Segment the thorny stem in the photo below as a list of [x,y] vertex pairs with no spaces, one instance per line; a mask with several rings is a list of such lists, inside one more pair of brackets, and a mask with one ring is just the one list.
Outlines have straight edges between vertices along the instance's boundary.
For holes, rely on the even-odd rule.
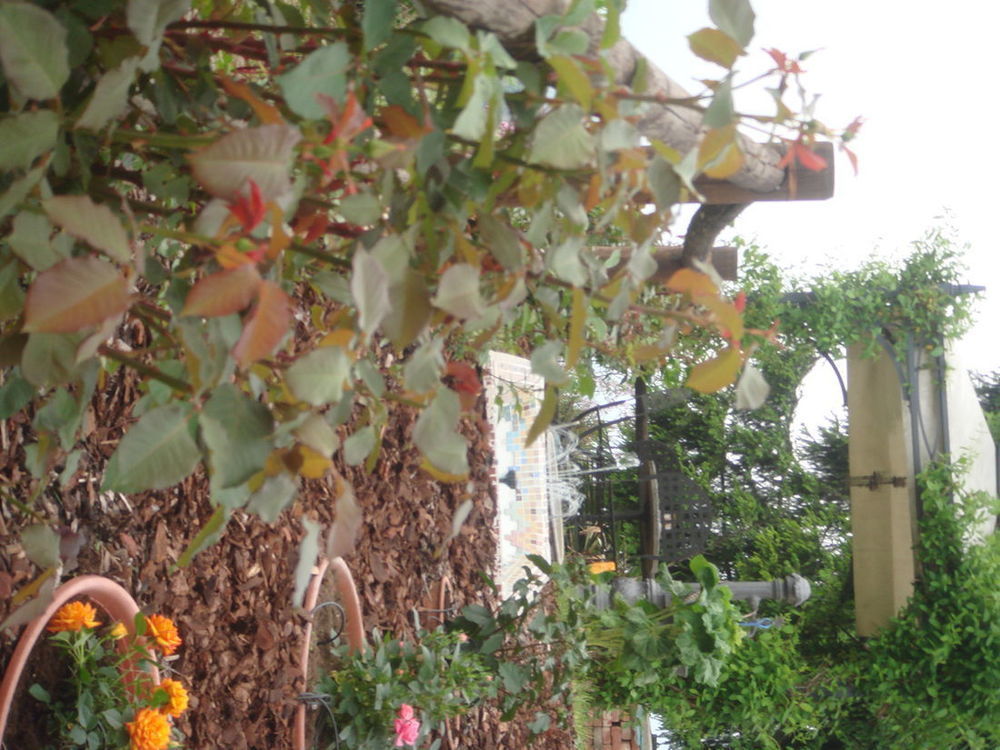
[[333,255],[297,242],[293,242],[289,245],[288,249],[294,252],[343,268],[349,268],[353,265],[348,259]]
[[158,369],[110,348],[105,343],[98,348],[98,353],[125,366],[129,367],[144,375],[159,381],[181,392],[191,394],[194,390],[191,384],[167,374]]
[[157,132],[139,131],[127,129],[117,129],[112,134],[112,140],[121,143],[131,143],[135,141],[142,141],[158,147],[187,150],[210,144],[218,139],[216,135],[185,135]]
[[346,28],[328,27],[306,27],[286,25],[277,25],[219,20],[182,20],[167,25],[167,31],[190,29],[208,29],[246,31],[252,31],[281,34],[330,35],[349,37],[355,36],[355,32]]

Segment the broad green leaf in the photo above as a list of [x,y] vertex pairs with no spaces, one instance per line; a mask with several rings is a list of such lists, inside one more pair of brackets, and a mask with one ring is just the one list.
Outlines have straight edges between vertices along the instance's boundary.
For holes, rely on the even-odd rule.
[[292,603],[297,607],[302,607],[305,592],[312,574],[318,553],[320,525],[307,518],[303,518],[302,522],[305,532],[299,551],[299,558],[296,565],[294,576],[295,584]]
[[443,340],[438,338],[433,338],[420,346],[407,360],[404,366],[404,383],[407,390],[417,393],[426,393],[439,384],[444,367]]
[[424,456],[436,469],[451,475],[467,475],[469,471],[467,440],[457,432],[460,404],[458,394],[446,388],[440,388],[431,404],[422,411],[413,429],[413,442]]
[[410,345],[424,329],[432,313],[429,294],[424,275],[407,267],[404,272],[402,281],[390,289],[389,297],[392,302],[392,308],[381,323],[383,330],[397,348],[402,349]]
[[50,387],[66,383],[74,379],[79,375],[80,367],[77,361],[77,350],[85,335],[80,333],[57,334],[49,333],[34,333],[29,336],[21,357],[21,370],[26,380],[38,387]]
[[346,77],[345,73],[351,62],[351,56],[346,44],[337,42],[311,52],[292,70],[278,77],[277,80],[288,105],[296,114],[307,119],[321,119],[327,116],[328,111],[319,97],[324,94],[339,103],[343,100],[346,89]]
[[20,536],[21,546],[30,561],[42,569],[58,566],[60,560],[60,536],[48,525],[37,524],[28,527],[22,531]]
[[52,110],[41,110],[33,112],[26,112],[0,119],[0,170],[27,169],[37,157],[55,146],[59,128],[59,118]]
[[601,148],[606,151],[611,151],[635,148],[640,145],[639,134],[637,127],[627,120],[619,118],[607,123],[599,135]]
[[584,112],[577,104],[566,104],[556,108],[539,122],[532,137],[528,160],[532,162],[549,166],[559,169],[579,169],[592,165],[596,152],[594,138],[583,125]]
[[584,330],[587,312],[585,294],[581,288],[575,287],[572,294],[572,303],[570,319],[570,326],[565,359],[565,366],[567,370],[575,367],[584,343]]
[[393,307],[389,298],[389,280],[387,272],[379,260],[370,253],[358,248],[354,255],[352,263],[352,274],[350,282],[351,293],[358,311],[360,329],[365,335],[370,336]]
[[129,262],[131,253],[128,237],[121,223],[108,206],[101,204],[96,204],[86,195],[54,196],[42,202],[43,208],[53,222],[73,236],[86,242],[95,248],[103,251],[111,258],[121,263]]
[[5,77],[26,98],[40,100],[56,98],[69,76],[68,53],[65,28],[54,16],[36,5],[22,2],[0,3],[0,59]]
[[569,380],[569,376],[559,360],[563,350],[563,343],[559,341],[549,341],[533,349],[530,360],[532,372],[545,378],[546,382],[557,386],[566,384]]
[[28,211],[23,211],[14,218],[11,234],[8,239],[14,253],[34,270],[43,271],[68,257],[61,252],[61,247],[50,240],[54,228],[45,215]]
[[342,348],[334,346],[315,349],[296,360],[286,372],[286,381],[290,390],[295,397],[312,405],[319,406],[340,401],[350,372],[351,359]]
[[229,519],[229,509],[222,507],[217,507],[214,513],[196,535],[178,559],[178,567],[185,567],[189,565],[194,556],[199,552],[219,540],[224,532]]
[[262,281],[259,286],[257,303],[245,321],[243,331],[232,352],[233,356],[241,367],[245,367],[273,353],[289,330],[292,320],[292,302],[282,289],[271,281]]
[[583,246],[583,238],[579,236],[571,236],[558,245],[549,249],[546,254],[545,261],[546,266],[560,279],[575,286],[584,286],[587,282],[587,271],[580,256],[580,251]]
[[726,127],[735,122],[736,118],[730,79],[721,82],[716,88],[712,99],[703,116],[703,122],[706,127],[714,129]]
[[499,81],[494,73],[480,72],[474,77],[472,91],[463,109],[452,126],[452,133],[461,138],[476,142],[481,140],[487,133],[487,129],[490,125],[490,114],[489,109],[493,101],[499,92]]
[[29,289],[25,305],[25,322],[22,330],[29,332],[63,333],[76,331],[99,323],[127,309],[130,302],[126,281],[114,266],[94,256],[68,258],[38,275]]
[[547,382],[542,403],[538,413],[533,422],[526,437],[526,446],[530,446],[548,427],[551,423],[555,416],[558,399],[557,387]]
[[216,388],[204,406],[200,419],[203,439],[208,450],[213,474],[222,489],[240,484],[262,469],[267,458],[274,448],[270,439],[273,429],[273,420],[266,406],[249,397],[232,384],[226,383]]
[[198,281],[188,294],[180,314],[184,316],[200,316],[211,317],[229,315],[243,310],[250,305],[262,281],[259,273],[253,263],[246,263],[235,268],[216,272]]
[[340,440],[335,431],[323,417],[317,414],[312,414],[294,433],[297,439],[302,443],[328,458],[336,451],[340,444]]
[[364,50],[369,52],[388,38],[392,29],[396,6],[396,0],[381,0],[377,2],[368,2],[364,4],[362,19],[362,30],[364,38]]
[[735,347],[729,347],[723,353],[712,359],[699,364],[692,369],[685,384],[686,386],[702,393],[714,393],[731,384],[736,380],[737,374],[742,363],[741,351]]
[[743,51],[743,47],[728,34],[717,29],[711,28],[703,28],[687,37],[692,52],[703,59],[720,65],[727,69],[731,69],[737,58]]
[[524,251],[520,239],[515,231],[507,223],[497,219],[491,214],[483,213],[478,218],[478,228],[482,240],[493,256],[509,271],[516,271],[524,266]]
[[23,311],[25,295],[20,282],[20,270],[17,262],[11,259],[0,267],[0,322],[20,317]]
[[560,86],[565,88],[584,109],[589,112],[593,95],[593,87],[589,78],[580,65],[573,57],[562,55],[554,55],[547,59],[548,64],[556,71]]
[[138,57],[131,57],[121,62],[119,66],[105,73],[98,82],[85,110],[75,124],[74,128],[90,130],[100,130],[110,122],[119,118],[127,109],[129,89],[135,78],[140,62]]
[[681,182],[672,165],[658,153],[650,163],[647,174],[649,185],[658,208],[663,210],[675,204],[679,198]]
[[49,161],[47,158],[43,163],[29,172],[23,177],[11,183],[6,192],[0,195],[0,220],[6,217],[9,212],[24,200],[39,182],[47,170]]
[[288,192],[291,187],[289,172],[295,146],[301,138],[300,129],[289,125],[266,125],[233,131],[209,146],[191,155],[190,160],[193,175],[210,194],[226,200],[231,200],[243,191],[251,178],[257,184],[265,201],[273,199]]
[[730,36],[744,48],[749,44],[754,35],[754,27],[755,15],[749,0],[710,0],[709,7],[710,18],[718,28]]
[[382,206],[377,197],[368,192],[362,192],[346,196],[341,200],[338,210],[347,221],[362,226],[368,226],[378,221],[382,213]]
[[36,390],[16,369],[7,373],[4,381],[0,388],[0,420],[5,420],[18,412],[36,396]]
[[178,318],[176,324],[184,350],[185,356],[184,360],[188,370],[188,378],[197,393],[213,387],[231,376],[235,366],[229,355],[241,333],[241,323],[238,316],[232,315],[219,318],[209,318],[203,321],[191,318]]
[[344,461],[350,466],[357,466],[364,462],[376,445],[376,435],[372,425],[366,425],[353,433],[343,442],[343,451]]
[[191,0],[129,0],[126,9],[126,17],[127,25],[141,44],[150,47],[158,43],[167,25],[181,18],[190,8]]
[[201,454],[192,436],[189,423],[193,416],[193,410],[190,404],[172,403],[149,411],[124,435],[106,467],[102,490],[129,493],[169,487],[189,476],[201,458]]
[[480,269],[469,264],[459,263],[449,267],[440,278],[438,290],[431,302],[434,306],[460,319],[476,318],[482,315],[485,308],[479,287]]
[[440,45],[466,51],[470,51],[470,34],[468,28],[457,19],[449,16],[433,16],[421,26],[421,30]]
[[280,514],[295,497],[298,487],[298,481],[284,472],[275,476],[267,478],[260,488],[250,496],[246,509],[260,516],[266,523],[274,523]]

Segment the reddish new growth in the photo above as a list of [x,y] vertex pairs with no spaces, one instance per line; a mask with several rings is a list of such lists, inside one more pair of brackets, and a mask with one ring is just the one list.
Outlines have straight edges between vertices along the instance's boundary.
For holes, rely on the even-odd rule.
[[249,187],[249,195],[240,193],[229,205],[230,214],[239,221],[246,233],[253,231],[266,216],[266,205],[259,187],[251,177],[248,181]]
[[784,74],[792,74],[796,75],[804,73],[797,60],[790,60],[785,53],[775,48],[763,50],[773,59],[778,71]]

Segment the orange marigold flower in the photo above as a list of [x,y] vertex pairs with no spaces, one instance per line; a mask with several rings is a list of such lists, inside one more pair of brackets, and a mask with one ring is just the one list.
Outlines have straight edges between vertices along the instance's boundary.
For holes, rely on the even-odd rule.
[[171,619],[161,615],[153,614],[146,618],[148,628],[148,632],[155,640],[164,654],[169,656],[173,654],[182,643],[175,625]]
[[51,619],[46,629],[54,633],[66,631],[78,631],[84,628],[94,628],[102,625],[96,618],[96,610],[92,605],[79,601],[72,601],[62,606]]
[[137,713],[134,721],[125,724],[126,728],[130,737],[130,750],[167,750],[170,740],[170,726],[167,717],[153,709],[143,708]]
[[189,697],[184,685],[178,681],[168,678],[162,680],[158,687],[166,692],[169,698],[169,702],[159,708],[160,712],[176,718],[180,716],[188,707]]

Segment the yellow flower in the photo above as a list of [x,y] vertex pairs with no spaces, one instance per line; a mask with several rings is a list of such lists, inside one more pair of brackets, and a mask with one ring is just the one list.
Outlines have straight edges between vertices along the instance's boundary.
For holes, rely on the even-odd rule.
[[54,633],[66,631],[78,631],[84,628],[94,628],[100,626],[100,622],[96,620],[96,609],[91,605],[78,601],[72,601],[62,606],[55,614],[50,621],[47,630]]
[[126,626],[122,622],[118,622],[113,625],[109,631],[109,636],[117,640],[125,637],[128,633]]
[[130,750],[167,750],[170,739],[170,726],[166,716],[152,709],[144,708],[137,713],[134,721],[125,724],[127,730],[130,737]]
[[164,654],[169,656],[173,654],[182,643],[175,625],[171,619],[161,615],[155,614],[147,617],[148,632],[155,640]]
[[187,709],[189,700],[188,694],[183,684],[178,681],[168,678],[162,680],[158,687],[166,692],[169,698],[169,702],[159,708],[160,712],[174,717],[178,717]]

